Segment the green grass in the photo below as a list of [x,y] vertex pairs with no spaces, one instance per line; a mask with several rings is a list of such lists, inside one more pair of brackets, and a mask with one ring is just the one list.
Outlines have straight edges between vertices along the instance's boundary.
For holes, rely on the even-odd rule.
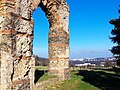
[[101,90],[99,89],[98,88],[91,85],[90,84],[83,81],[82,82],[83,76],[79,76],[75,74],[77,74],[77,72],[72,72],[71,75],[71,79],[70,80],[66,80],[63,84],[61,84],[60,90]]
[[[83,81],[82,82],[83,76],[75,75],[77,74],[76,70],[75,72],[71,72],[71,79],[69,80],[63,81],[63,82],[50,87],[45,90],[100,90],[100,89],[92,85],[90,85],[90,84]],[[53,89],[53,87],[54,87],[54,88]]]
[[48,70],[48,66],[35,66],[36,71],[37,69],[40,70]]
[[117,74],[113,71],[109,71],[105,70],[100,69],[102,70],[93,70],[96,72],[104,72],[110,74]]
[[52,78],[56,78],[58,76],[52,75],[48,75],[47,70],[48,70],[48,66],[35,66],[35,70],[36,68],[35,73],[35,78],[34,83],[38,83],[49,79]]
[[90,70],[92,71],[85,70],[81,70],[79,71],[75,71],[71,72],[71,79],[69,80],[64,81],[60,83],[56,84],[52,86],[50,86],[45,90],[120,90],[119,88],[120,84],[120,75],[115,74],[113,71],[109,70]]
[[46,73],[41,77],[39,78],[38,82],[40,82],[45,81],[52,78],[56,78],[58,76],[52,75],[48,75],[50,74]]
[[83,70],[79,71],[78,75],[85,77],[81,80],[88,83],[89,83],[89,84],[99,88],[99,89],[104,90],[119,90],[120,82],[120,75],[115,74],[113,71],[107,70],[96,70],[90,71],[86,70]]
[[[120,90],[119,88],[120,84],[120,75],[116,74],[113,70],[114,69],[107,69],[101,70],[103,69],[99,70],[101,69],[97,70],[86,70],[72,71],[71,74],[71,79],[69,80],[63,81],[54,85],[48,87],[44,90]],[[38,82],[44,81],[50,78],[54,78],[56,76],[51,76],[46,73],[44,75],[44,72],[39,70],[41,69],[42,68],[42,70],[46,67],[36,67],[38,70],[36,73],[36,76],[39,75],[37,80],[35,81]],[[41,73],[41,77],[40,75]]]

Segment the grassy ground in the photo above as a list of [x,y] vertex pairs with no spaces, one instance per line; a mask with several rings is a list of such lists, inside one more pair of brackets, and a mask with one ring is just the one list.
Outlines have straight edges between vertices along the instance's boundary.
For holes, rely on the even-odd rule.
[[46,66],[35,66],[35,70],[36,68],[35,73],[35,82],[34,80],[35,83],[40,82],[47,80],[51,78],[56,78],[57,76],[52,75],[48,75],[47,71],[48,73],[48,67]]
[[57,76],[52,75],[48,75],[48,73],[46,73],[41,77],[39,78],[38,82],[46,81],[47,80],[52,78],[56,78]]
[[[63,81],[59,83],[52,86],[50,86],[44,90],[120,90],[119,88],[120,84],[120,75],[118,75],[115,73],[114,73],[112,69],[106,69],[104,70],[80,70],[72,71],[71,74],[71,79],[69,80]],[[50,78],[52,77],[47,74],[48,73],[44,74],[44,71],[41,76],[39,76],[36,82],[39,81],[43,81],[50,77]],[[36,75],[40,75],[41,74],[41,70],[40,73],[39,70],[38,71],[39,73],[36,73]]]
[[51,86],[44,90],[100,90],[100,89],[92,85],[90,85],[90,84],[83,81],[82,82],[83,76],[80,76],[76,74],[79,72],[75,71],[73,72],[71,72],[71,79],[69,80],[64,81],[55,85]]
[[45,90],[120,90],[119,85],[120,87],[120,75],[116,75],[113,71],[107,70],[96,70],[92,71],[84,70],[79,70],[81,71],[77,71],[71,72],[71,79],[55,85],[48,88]]
[[120,90],[119,88],[120,84],[120,75],[115,74],[113,71],[107,70],[98,70],[90,71],[86,70],[83,70],[79,71],[78,75],[81,76],[85,77],[81,80],[88,83],[91,85],[95,85],[93,86],[97,87],[102,90]]
[[37,69],[40,70],[48,70],[48,66],[35,66],[36,71]]
[[35,78],[34,83],[38,83],[36,82],[40,81],[41,78],[46,76],[45,72],[46,73],[48,69],[48,67],[46,66],[35,66]]

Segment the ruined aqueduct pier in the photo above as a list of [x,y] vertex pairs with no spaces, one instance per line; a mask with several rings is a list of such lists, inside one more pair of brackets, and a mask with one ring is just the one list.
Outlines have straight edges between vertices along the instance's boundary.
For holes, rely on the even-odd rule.
[[49,62],[50,60],[49,69],[49,74],[56,75],[60,77],[60,78],[64,80],[69,78],[69,31],[68,27],[69,13],[69,9],[67,5],[65,0],[0,0],[0,63],[1,61],[0,67],[1,71],[0,72],[0,78],[1,80],[0,85],[0,89],[3,90],[31,90],[33,89],[34,81],[34,75],[35,59],[34,59],[32,51],[33,47],[33,37],[34,37],[33,33],[33,29],[34,23],[32,17],[32,13],[39,5],[41,8],[45,13],[50,25],[50,29],[48,37],[49,39]]

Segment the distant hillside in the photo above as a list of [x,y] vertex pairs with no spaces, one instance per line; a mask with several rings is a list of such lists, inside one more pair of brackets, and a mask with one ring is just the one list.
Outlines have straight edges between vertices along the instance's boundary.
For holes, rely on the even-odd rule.
[[36,55],[35,58],[35,66],[40,66],[38,65],[43,66],[48,66],[49,64],[49,60],[46,58],[40,57]]

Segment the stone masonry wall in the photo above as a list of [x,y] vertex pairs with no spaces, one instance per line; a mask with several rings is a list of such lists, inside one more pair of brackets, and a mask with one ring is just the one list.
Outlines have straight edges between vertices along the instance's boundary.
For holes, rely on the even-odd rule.
[[16,36],[15,38],[16,32],[16,30],[15,32],[13,21],[14,23],[14,16],[12,16],[12,13],[15,12],[15,2],[13,1],[0,0],[0,56],[1,66],[0,64],[1,68],[1,87],[0,85],[1,90],[11,90],[12,86],[12,82],[13,68],[13,63],[15,59],[15,42]]
[[0,0],[0,52],[1,70],[1,90],[30,90],[34,84],[34,62],[34,58],[32,55],[32,50],[33,32],[33,21],[31,17],[32,9],[30,8],[32,3],[32,0]]
[[14,72],[12,82],[12,89],[16,90],[20,89],[21,90],[29,90],[33,88],[34,80],[34,57],[31,55],[33,55],[32,51],[33,47],[32,43],[33,41],[33,24],[34,26],[33,20],[31,16],[32,10],[30,7],[32,2],[32,0],[16,0],[16,11],[14,15],[16,22],[14,22],[15,24],[15,30],[17,31],[16,38],[16,59],[14,61]]
[[49,67],[49,74],[57,75],[58,76],[62,78],[63,80],[71,78],[69,76],[69,31],[68,27],[69,17],[69,9],[67,5],[65,0],[43,0],[40,2],[40,6],[44,12],[45,12],[47,17],[50,24],[49,39],[48,44],[49,42],[49,62],[50,60]]
[[50,24],[49,41],[49,58],[50,62],[49,69],[49,74],[52,74],[57,75],[63,79],[64,80],[69,78],[69,32],[68,28],[69,10],[65,0],[0,0],[0,63],[1,61],[0,68],[0,78],[1,80],[0,85],[0,89],[3,90],[31,90],[33,89],[34,81],[34,77],[35,59],[32,52],[33,48],[33,37],[34,37],[33,33],[33,29],[34,23],[32,18],[32,14],[34,10],[38,7],[38,5],[42,8],[46,15]]

